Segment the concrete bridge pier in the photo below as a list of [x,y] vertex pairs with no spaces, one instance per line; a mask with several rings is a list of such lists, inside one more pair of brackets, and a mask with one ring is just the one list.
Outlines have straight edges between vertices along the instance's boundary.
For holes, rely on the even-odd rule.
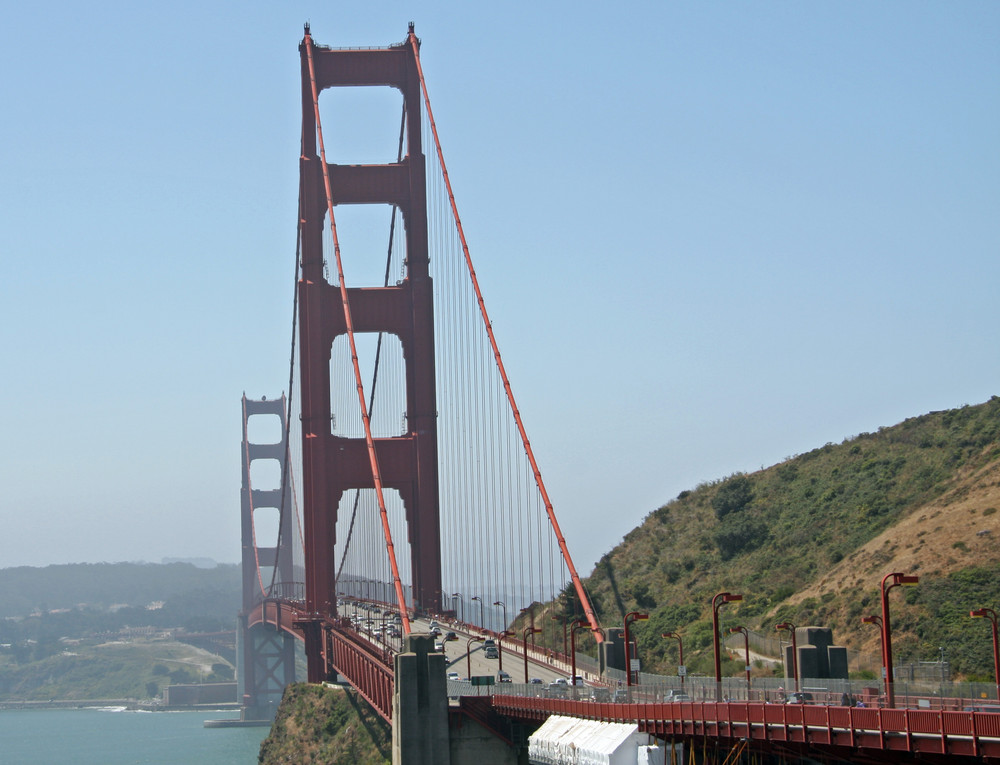
[[430,634],[409,634],[403,651],[395,656],[395,677],[393,702],[392,765],[423,765],[428,762],[437,765],[451,765],[448,719],[448,705],[445,655],[434,651],[434,639]]
[[410,634],[406,639],[404,651],[395,657],[395,677],[393,702],[392,765],[516,765],[527,762],[527,750],[502,739],[498,734],[466,715],[457,712],[457,707],[450,711],[447,690],[445,654],[434,651],[434,638],[427,634]]

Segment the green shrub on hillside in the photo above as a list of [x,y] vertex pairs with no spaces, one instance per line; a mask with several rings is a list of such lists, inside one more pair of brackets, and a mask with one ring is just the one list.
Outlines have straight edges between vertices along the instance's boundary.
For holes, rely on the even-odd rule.
[[759,519],[742,515],[735,516],[729,515],[720,523],[714,534],[714,538],[722,560],[726,561],[740,554],[745,554],[753,551],[765,543],[769,536],[768,528],[765,522]]
[[750,481],[746,476],[741,474],[731,478],[721,485],[711,502],[717,518],[721,520],[730,514],[742,511],[750,502],[753,498],[753,487]]

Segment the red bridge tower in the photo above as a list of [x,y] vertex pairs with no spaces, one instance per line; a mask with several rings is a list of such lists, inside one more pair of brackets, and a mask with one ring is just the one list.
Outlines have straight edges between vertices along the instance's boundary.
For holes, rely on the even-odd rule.
[[366,440],[334,436],[331,429],[331,352],[334,339],[348,331],[339,288],[324,278],[323,232],[327,219],[328,200],[321,157],[317,153],[317,122],[313,96],[313,75],[316,95],[326,88],[356,86],[394,87],[403,93],[407,152],[400,162],[378,165],[328,165],[332,205],[361,204],[395,204],[405,221],[406,275],[397,286],[347,289],[354,332],[389,332],[399,337],[406,366],[405,378],[407,423],[404,435],[375,439],[375,449],[384,487],[397,490],[405,507],[410,549],[413,604],[417,609],[442,610],[434,335],[432,285],[429,270],[424,156],[422,152],[420,82],[416,57],[410,42],[379,49],[333,49],[315,45],[307,29],[300,49],[302,72],[302,145],[300,161],[300,189],[301,279],[299,283],[299,315],[303,457],[303,510],[305,530],[305,593],[308,616],[299,622],[305,633],[310,682],[320,681],[329,670],[320,668],[324,642],[322,622],[336,614],[336,564],[334,557],[338,503],[345,490],[374,487]]

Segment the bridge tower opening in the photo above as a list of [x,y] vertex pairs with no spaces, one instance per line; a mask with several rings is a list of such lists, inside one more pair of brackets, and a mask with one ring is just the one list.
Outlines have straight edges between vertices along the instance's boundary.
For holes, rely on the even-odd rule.
[[[422,149],[420,83],[416,54],[409,43],[374,49],[336,49],[315,45],[308,31],[300,47],[302,74],[302,145],[300,161],[300,242],[301,276],[298,287],[303,479],[306,614],[299,622],[305,636],[310,683],[322,680],[326,674],[323,623],[337,615],[336,548],[337,508],[345,491],[375,487],[367,439],[335,436],[331,425],[331,349],[337,338],[348,332],[348,311],[353,333],[387,332],[398,339],[405,363],[405,425],[400,435],[372,438],[383,487],[398,491],[405,509],[410,555],[413,608],[435,612],[442,610],[433,290],[429,271],[425,161]],[[405,152],[398,161],[386,164],[324,164],[318,150],[318,108],[314,100],[325,88],[358,87],[395,87],[403,96]],[[328,215],[336,206],[390,204],[401,212],[405,226],[405,275],[394,285],[382,287],[348,287],[346,304],[338,287],[327,281],[323,237]]]

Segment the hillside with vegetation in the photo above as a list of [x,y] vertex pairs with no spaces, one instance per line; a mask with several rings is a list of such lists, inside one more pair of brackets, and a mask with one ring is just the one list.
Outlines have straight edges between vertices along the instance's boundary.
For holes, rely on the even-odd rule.
[[[676,673],[676,642],[660,638],[665,631],[679,631],[684,637],[685,661],[692,673],[712,673],[712,596],[721,591],[743,594],[743,602],[722,609],[728,625],[742,625],[771,637],[778,622],[832,627],[836,643],[878,656],[878,630],[860,622],[863,615],[880,612],[880,578],[895,571],[919,575],[919,586],[892,593],[893,645],[897,661],[937,661],[943,650],[957,678],[993,679],[990,626],[968,616],[970,608],[1000,608],[1000,397],[995,396],[984,404],[924,415],[803,454],[766,469],[700,485],[654,511],[599,562],[585,584],[603,626],[621,625],[626,612],[648,612],[650,620],[633,625],[645,669],[668,674]],[[548,604],[535,622],[545,624],[548,642],[561,648],[562,626],[547,616],[573,619],[582,616],[569,588],[556,603]],[[732,661],[726,674],[741,672],[743,662]]]

